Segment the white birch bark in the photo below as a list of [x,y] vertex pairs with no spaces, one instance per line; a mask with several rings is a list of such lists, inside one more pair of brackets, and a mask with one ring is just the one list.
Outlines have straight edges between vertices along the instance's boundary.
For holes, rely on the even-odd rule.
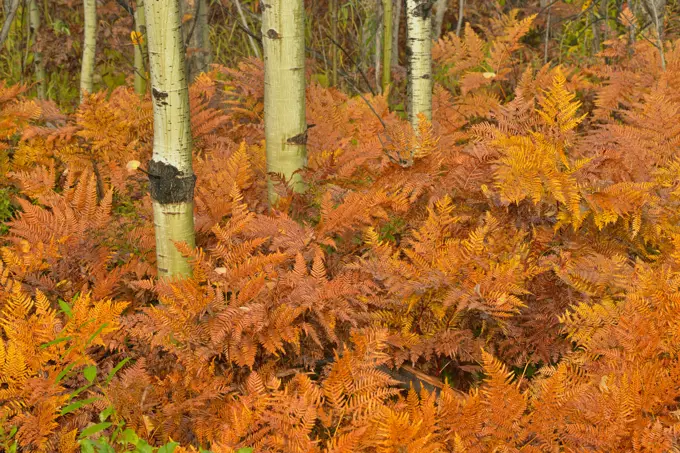
[[[267,172],[283,174],[297,192],[306,189],[299,174],[292,174],[307,164],[306,149],[307,131],[305,109],[305,52],[304,29],[304,9],[303,0],[264,0],[263,5],[262,36],[263,40],[265,71],[265,127]],[[276,201],[277,197],[271,180],[269,186],[269,199],[272,204]]]
[[80,97],[81,101],[86,93],[92,93],[93,89],[93,76],[95,64],[97,24],[96,0],[84,0],[84,27],[83,50],[81,67],[80,90]]
[[151,89],[153,102],[154,126],[153,156],[149,164],[150,184],[153,207],[156,238],[158,272],[160,277],[185,276],[191,274],[191,266],[175,247],[174,242],[184,242],[193,248],[195,244],[193,210],[193,198],[195,179],[192,167],[192,141],[190,123],[190,113],[185,54],[182,32],[179,0],[145,1],[144,7],[146,16]]
[[432,108],[431,39],[431,21],[430,10],[431,2],[427,0],[406,0],[407,26],[407,41],[409,61],[408,71],[409,79],[409,118],[415,130],[418,125],[418,116],[421,112],[430,121],[432,117]]

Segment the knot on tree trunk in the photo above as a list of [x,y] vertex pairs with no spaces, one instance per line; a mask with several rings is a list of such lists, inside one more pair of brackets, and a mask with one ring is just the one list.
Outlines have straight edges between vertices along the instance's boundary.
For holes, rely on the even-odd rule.
[[150,193],[153,200],[163,204],[178,203],[189,202],[193,200],[196,175],[185,175],[175,167],[169,164],[152,160],[149,163],[149,169]]

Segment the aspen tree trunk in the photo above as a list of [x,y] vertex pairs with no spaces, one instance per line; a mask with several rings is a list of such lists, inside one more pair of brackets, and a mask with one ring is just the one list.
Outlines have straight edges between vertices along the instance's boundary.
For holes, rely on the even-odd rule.
[[12,2],[5,1],[4,5],[5,17],[4,22],[0,31],[0,46],[2,46],[7,38],[13,21],[16,15],[20,2],[19,0],[12,0]]
[[[33,55],[34,59],[35,77],[37,85],[37,94],[39,99],[46,99],[46,78],[44,65],[41,52],[35,51]],[[32,45],[36,45],[38,35],[40,28],[40,12],[37,4],[37,0],[30,0],[29,7],[29,22]]]
[[209,71],[212,60],[212,52],[210,40],[209,15],[210,15],[210,0],[196,0],[201,2],[201,5],[198,18],[195,42],[197,48],[201,49],[197,63],[197,74]]
[[178,252],[173,242],[184,242],[193,248],[195,244],[193,210],[195,178],[192,167],[192,139],[191,134],[189,100],[184,43],[182,33],[179,0],[147,0],[144,5],[146,15],[151,87],[154,118],[154,142],[152,159],[149,163],[150,189],[152,199],[156,239],[158,272],[160,277],[185,276],[192,272],[188,261]]
[[399,64],[399,40],[401,17],[401,12],[402,4],[404,0],[396,0],[396,4],[395,4],[393,9],[394,13],[393,29],[392,36],[393,34],[392,49],[392,60],[396,66]]
[[661,60],[662,68],[665,72],[666,68],[666,60],[663,40],[664,42],[664,28],[665,14],[666,0],[644,0],[643,4],[647,12],[651,18],[656,30],[657,45]]
[[375,53],[374,57],[375,61],[375,79],[376,91],[382,93],[382,72],[381,68],[382,60],[382,49],[383,31],[381,21],[382,23],[382,16],[381,19],[376,25],[375,42]]
[[187,15],[191,16],[191,19],[185,22],[183,29],[185,42],[189,49],[187,69],[190,81],[202,72],[208,71],[209,65],[212,62],[209,38],[209,27],[208,23],[209,9],[209,5],[208,0],[182,0],[182,16]]
[[546,25],[544,37],[544,64],[547,64],[549,59],[549,46],[551,30],[551,13],[552,7],[551,0],[540,0],[539,6],[540,4],[541,11],[545,11],[547,15],[546,21]]
[[[338,42],[338,0],[331,0],[330,6],[331,10],[331,32],[333,41],[336,43]],[[338,84],[338,50],[336,45],[331,45],[332,73],[332,86],[337,88]]]
[[456,30],[456,34],[459,38],[460,36],[464,19],[465,1],[466,0],[459,0],[459,5],[458,20]]
[[384,94],[391,81],[392,49],[393,29],[392,27],[393,21],[392,0],[383,0],[383,62],[382,85],[382,91]]
[[97,23],[96,0],[84,0],[84,28],[83,53],[81,67],[80,90],[80,99],[83,99],[85,93],[92,93],[93,89],[93,75],[95,64],[96,38],[97,30]]
[[409,116],[412,126],[416,129],[418,125],[418,114],[423,113],[429,121],[432,116],[432,86],[431,63],[431,28],[430,11],[431,3],[427,0],[406,0],[407,26],[407,53],[409,57],[408,75],[409,83]]
[[[633,51],[632,47],[633,47],[636,41],[636,27],[634,22],[632,22],[628,25],[629,27],[629,42],[631,46],[631,52]],[[634,12],[633,6],[631,0],[627,0],[627,5],[628,9],[632,12]]]
[[436,7],[436,11],[434,23],[433,28],[434,38],[438,39],[442,36],[444,17],[448,7],[449,0],[437,0],[435,5]]
[[[306,151],[307,131],[305,109],[305,55],[304,10],[303,0],[264,0],[263,5],[262,32],[264,52],[265,76],[265,127],[267,172],[283,174],[295,191],[304,191],[305,187],[299,174],[292,174],[307,164]],[[269,201],[273,204],[277,198],[271,179],[269,185]]]
[[134,68],[135,72],[134,77],[134,82],[135,92],[140,95],[146,94],[147,88],[146,71],[144,61],[144,55],[147,53],[146,48],[146,43],[147,39],[146,34],[146,19],[143,2],[142,0],[138,0],[135,12],[135,30],[137,34],[134,51]]

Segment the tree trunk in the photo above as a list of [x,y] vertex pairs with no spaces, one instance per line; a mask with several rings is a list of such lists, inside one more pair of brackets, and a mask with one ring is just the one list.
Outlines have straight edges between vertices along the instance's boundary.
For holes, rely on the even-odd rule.
[[[294,191],[303,191],[305,187],[300,175],[293,173],[306,165],[306,149],[307,131],[305,111],[305,55],[304,10],[303,0],[266,0],[263,9],[262,31],[265,69],[265,127],[267,172],[281,174],[292,184]],[[272,204],[278,199],[271,180],[269,180],[269,199]]]
[[[381,22],[383,22],[382,18],[384,15],[384,11],[380,11],[379,14],[380,21],[376,24],[375,43],[375,53],[374,57],[375,65],[375,78],[376,92],[382,92],[382,72],[381,68],[382,60],[382,51],[383,29]],[[378,9],[382,9],[380,4]]]
[[197,37],[196,46],[201,49],[201,54],[199,64],[201,68],[199,72],[205,72],[209,71],[213,60],[212,55],[212,50],[210,40],[210,28],[209,24],[210,10],[210,0],[200,0],[202,3],[199,16],[199,22],[201,25],[197,33]]
[[430,2],[426,0],[406,0],[407,26],[407,53],[409,57],[408,75],[409,83],[409,118],[415,130],[418,125],[418,116],[421,112],[430,121],[432,116],[432,85],[431,62],[431,37]]
[[5,19],[1,30],[0,31],[0,46],[2,46],[7,38],[13,21],[16,15],[19,5],[19,0],[13,0],[11,4],[8,5],[5,1]]
[[465,0],[459,0],[458,23],[457,21],[456,34],[459,38],[460,37],[463,24],[464,20],[465,2]]
[[[331,10],[331,32],[333,41],[336,43],[338,42],[338,0],[331,0],[330,6]],[[331,47],[332,71],[332,86],[337,88],[338,84],[338,50],[337,45],[333,44]]]
[[433,35],[435,39],[439,39],[441,36],[443,31],[443,27],[444,17],[448,7],[449,0],[437,0],[435,5],[436,7],[436,11],[433,28]]
[[93,76],[95,64],[96,41],[97,31],[97,23],[96,0],[84,0],[84,26],[83,53],[81,67],[80,90],[80,99],[83,100],[85,93],[92,93],[93,89]]
[[400,32],[401,12],[402,4],[404,0],[396,0],[396,4],[394,10],[393,30],[392,35],[393,35],[392,48],[392,60],[393,64],[398,65],[399,63],[399,36]]
[[552,7],[551,0],[541,0],[540,3],[541,11],[546,14],[546,25],[544,35],[544,64],[547,64],[549,59],[549,47],[551,31],[551,24],[552,18],[551,13]]
[[393,22],[392,0],[383,0],[383,62],[382,85],[382,92],[385,93],[391,81],[392,50],[393,30],[392,26]]
[[136,36],[134,52],[134,82],[135,92],[140,95],[146,94],[147,88],[147,76],[144,61],[144,57],[147,53],[146,44],[147,38],[146,33],[146,20],[143,2],[142,0],[138,0],[135,15],[135,26]]
[[[44,65],[41,52],[37,51],[34,51],[34,62],[35,78],[37,85],[37,94],[39,99],[46,99],[46,78]],[[37,44],[37,39],[41,25],[39,8],[37,4],[37,0],[30,0],[29,7],[29,21],[31,40],[34,46]]]
[[[632,22],[628,24],[629,30],[629,42],[631,46],[631,53],[633,50],[633,48],[636,42],[636,30],[635,21],[630,21]],[[630,12],[634,14],[634,11],[633,6],[631,0],[627,0],[627,6],[630,11]]]
[[208,22],[209,14],[209,4],[208,0],[182,0],[183,4],[183,15],[189,15],[191,18],[184,23],[184,39],[187,46],[187,62],[189,80],[193,80],[198,75],[202,72],[207,72],[212,61],[211,49],[209,39],[209,26]]
[[643,4],[647,12],[651,18],[656,32],[657,44],[661,60],[662,68],[665,72],[666,66],[666,60],[663,40],[664,42],[664,28],[665,14],[666,0],[643,0]]
[[160,277],[185,276],[191,274],[191,266],[175,247],[174,242],[184,242],[193,248],[195,244],[193,210],[193,202],[195,179],[192,168],[192,144],[188,87],[184,44],[182,34],[179,0],[160,1],[146,1],[144,5],[147,25],[151,89],[153,102],[154,124],[154,142],[152,159],[149,163],[150,189],[153,205],[156,240],[158,273]]

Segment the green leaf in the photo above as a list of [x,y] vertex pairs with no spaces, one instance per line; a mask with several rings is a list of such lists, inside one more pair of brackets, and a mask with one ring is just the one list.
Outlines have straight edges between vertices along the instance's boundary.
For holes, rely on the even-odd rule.
[[113,414],[114,410],[113,406],[109,406],[101,412],[99,416],[101,422],[105,421]]
[[84,391],[90,388],[94,384],[87,384],[77,389],[70,394],[70,399],[76,398],[76,397]]
[[58,374],[56,381],[56,383],[59,383],[66,375],[70,373],[71,369],[75,366],[75,363],[71,363],[63,370]]
[[132,429],[128,428],[121,433],[121,438],[119,442],[120,443],[127,443],[131,444],[136,445],[139,440],[138,436]]
[[168,442],[168,443],[160,447],[157,453],[173,453],[177,445],[180,445],[176,442]]
[[91,442],[96,446],[99,453],[116,453],[115,451],[108,441],[108,438],[107,438],[103,436],[96,440],[92,440]]
[[60,415],[65,415],[74,411],[88,404],[90,404],[98,400],[97,396],[92,398],[89,398],[84,400],[80,400],[70,404],[61,409]]
[[108,326],[108,323],[105,323],[97,329],[89,338],[85,344],[89,346],[92,341]]
[[89,426],[89,427],[82,431],[79,437],[80,438],[82,439],[87,437],[91,435],[104,430],[113,424],[109,422],[103,422],[93,425]]
[[97,367],[94,365],[90,365],[83,370],[83,374],[85,378],[86,378],[88,382],[93,383],[94,379],[96,378],[97,372]]
[[73,315],[71,306],[65,301],[59,298],[58,303],[62,311],[66,314],[68,318],[72,318]]
[[145,440],[141,439],[139,439],[135,446],[136,447],[135,452],[142,453],[152,453],[154,452],[154,448],[149,445]]
[[253,453],[254,449],[251,447],[243,447],[245,448],[241,448],[235,453]]
[[86,453],[95,453],[95,451],[92,443],[88,439],[84,439],[80,441],[81,448],[81,452]]
[[61,337],[40,345],[40,348],[43,349],[48,347],[52,345],[71,340],[73,338],[69,336],[67,337]]
[[115,366],[108,374],[106,380],[107,385],[112,380],[115,375],[127,362],[131,360],[129,357],[124,359]]

